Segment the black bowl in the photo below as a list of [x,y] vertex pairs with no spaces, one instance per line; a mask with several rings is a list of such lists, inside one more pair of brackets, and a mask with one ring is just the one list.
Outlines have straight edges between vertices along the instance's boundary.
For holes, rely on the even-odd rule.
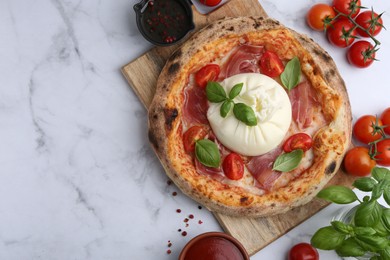
[[193,20],[192,4],[190,0],[143,0],[133,6],[136,16],[137,26],[144,38],[154,45],[163,46],[169,46],[177,43],[185,38],[195,27]]

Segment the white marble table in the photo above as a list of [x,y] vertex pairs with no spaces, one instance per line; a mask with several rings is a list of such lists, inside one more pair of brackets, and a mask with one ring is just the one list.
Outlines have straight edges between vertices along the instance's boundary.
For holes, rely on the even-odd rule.
[[[152,47],[140,35],[135,26],[135,16],[132,7],[136,0],[99,1],[75,0],[59,1],[0,0],[0,7],[0,204],[0,259],[176,259],[183,245],[196,235],[205,232],[222,230],[212,214],[184,196],[174,185],[168,185],[163,170],[148,143],[146,111],[120,73],[120,67]],[[304,17],[310,5],[320,1],[260,0],[266,12],[286,25],[311,36],[327,50],[335,60],[348,87],[354,118],[366,113],[377,114],[390,104],[390,31],[383,31],[379,37],[383,46],[377,56],[381,61],[364,70],[352,68],[345,60],[345,50],[333,48],[321,33],[312,31],[306,26]],[[252,257],[258,259],[285,259],[286,252],[294,243],[308,241],[317,228],[328,224],[331,217],[340,207],[331,206],[311,218]],[[363,0],[363,4],[384,12],[385,24],[390,21],[390,1]],[[320,251],[324,259],[338,259],[333,253]],[[187,228],[183,220],[190,214],[194,215]],[[172,243],[172,254],[166,254],[169,239]],[[185,230],[188,234],[185,238],[177,229]]]

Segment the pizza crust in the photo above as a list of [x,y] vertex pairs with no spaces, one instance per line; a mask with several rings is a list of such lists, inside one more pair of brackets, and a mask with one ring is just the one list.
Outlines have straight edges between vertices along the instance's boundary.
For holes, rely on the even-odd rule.
[[[311,39],[285,27],[275,20],[261,17],[239,17],[220,20],[209,25],[195,34],[177,50],[173,54],[168,60],[158,79],[156,92],[149,110],[149,140],[164,167],[167,174],[178,187],[186,194],[212,211],[234,216],[259,217],[283,213],[293,208],[308,203],[334,175],[338,169],[351,140],[351,114],[349,100],[344,83],[331,57],[317,44]],[[182,133],[181,113],[183,98],[182,91],[188,80],[188,75],[195,72],[203,66],[217,58],[223,57],[232,47],[247,39],[253,43],[260,43],[271,49],[279,43],[273,43],[271,39],[279,39],[284,36],[289,42],[276,50],[278,54],[287,57],[297,55],[300,59],[302,66],[302,70],[313,86],[319,92],[324,116],[331,122],[328,126],[321,129],[314,137],[314,160],[312,166],[296,179],[292,181],[286,186],[262,195],[250,193],[239,187],[231,186],[197,173],[194,167],[191,156],[185,153],[181,139]]]

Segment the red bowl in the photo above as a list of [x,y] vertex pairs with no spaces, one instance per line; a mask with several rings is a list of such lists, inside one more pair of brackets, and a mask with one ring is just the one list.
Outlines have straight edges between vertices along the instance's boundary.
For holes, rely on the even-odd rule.
[[225,233],[219,232],[209,232],[197,236],[190,240],[183,249],[179,256],[179,260],[206,259],[216,259],[239,260],[250,260],[249,256],[242,244],[238,240],[231,236]]

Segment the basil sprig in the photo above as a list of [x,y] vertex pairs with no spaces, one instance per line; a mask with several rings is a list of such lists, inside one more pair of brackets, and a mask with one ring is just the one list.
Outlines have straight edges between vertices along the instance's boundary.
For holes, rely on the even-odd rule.
[[317,196],[337,204],[346,204],[358,201],[359,203],[354,212],[353,220],[349,223],[345,223],[338,221],[332,221],[330,226],[320,228],[313,236],[311,240],[311,244],[318,249],[329,250],[335,250],[338,255],[342,257],[355,257],[362,256],[367,254],[372,255],[371,259],[390,259],[390,209],[381,205],[376,201],[382,196],[388,205],[390,205],[390,169],[384,168],[374,167],[371,173],[371,177],[363,177],[355,180],[353,186],[358,189],[365,192],[371,192],[371,196],[365,196],[361,202],[352,189],[342,186],[331,186],[326,188],[319,192]]
[[209,101],[215,103],[219,103],[223,102],[220,108],[220,114],[224,119],[233,107],[233,112],[236,118],[240,121],[244,123],[249,126],[253,126],[257,125],[257,119],[253,109],[249,106],[243,103],[236,103],[232,100],[239,95],[243,87],[243,83],[239,83],[233,86],[228,96],[222,86],[218,82],[208,81],[206,88],[206,95]]
[[297,86],[300,80],[301,72],[301,67],[299,59],[295,57],[289,61],[286,65],[284,70],[280,76],[282,84],[286,89],[290,90]]
[[195,146],[195,155],[199,162],[206,166],[215,168],[220,166],[221,158],[221,156],[218,148],[216,144],[210,140],[208,139],[204,139],[196,141]]
[[302,159],[304,153],[302,149],[292,150],[294,151],[287,153],[283,153],[277,157],[273,165],[273,170],[284,172],[287,172],[293,170],[298,167],[298,166]]

